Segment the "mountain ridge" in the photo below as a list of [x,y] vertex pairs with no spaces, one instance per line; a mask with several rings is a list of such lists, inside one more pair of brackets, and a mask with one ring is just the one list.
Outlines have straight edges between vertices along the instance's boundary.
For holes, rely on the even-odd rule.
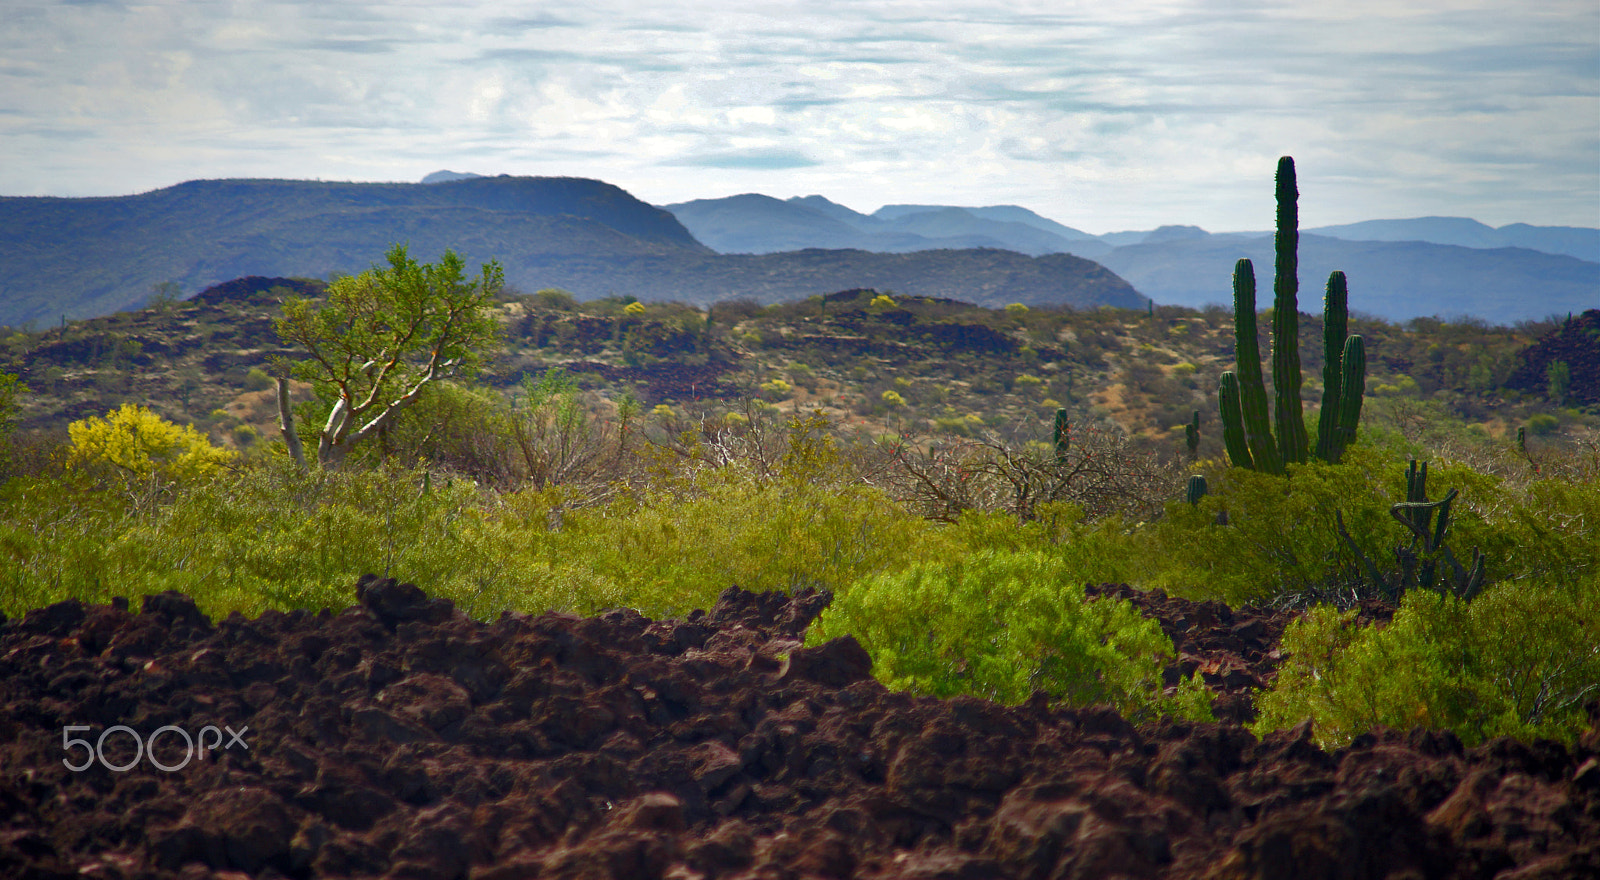
[[[887,205],[868,216],[815,196],[785,201],[751,194],[665,206],[699,239],[716,249],[758,253],[798,247],[854,247],[900,251],[978,244],[1033,254],[1068,252],[1106,265],[1158,304],[1193,305],[1231,301],[1231,274],[1235,260],[1246,256],[1258,264],[1258,273],[1272,271],[1272,232],[1211,233],[1196,226],[1174,224],[1147,231],[1127,231],[1094,236],[1061,226],[1081,239],[1047,231],[1045,219],[1016,205],[977,209],[930,205]],[[1410,221],[1385,221],[1301,230],[1303,240],[1315,241],[1314,253],[1302,257],[1303,302],[1312,303],[1332,269],[1344,270],[1351,280],[1352,306],[1387,319],[1470,314],[1499,324],[1541,318],[1551,313],[1579,311],[1600,300],[1600,264],[1562,251],[1600,254],[1600,229],[1512,225],[1496,230],[1467,218],[1421,218]],[[1370,232],[1377,240],[1348,238]],[[843,227],[859,230],[852,240]],[[808,228],[806,217],[820,218]],[[1420,240],[1429,235],[1448,241]]]
[[[430,183],[345,183],[259,179],[199,180],[132,196],[90,198],[0,197],[0,326],[16,326],[106,314],[148,303],[154,290],[172,284],[188,291],[243,276],[321,277],[361,271],[378,262],[393,243],[407,243],[414,258],[432,261],[448,247],[470,264],[496,259],[513,287],[563,287],[585,299],[628,294],[643,300],[675,299],[700,305],[744,295],[765,302],[875,284],[909,293],[1084,307],[1143,307],[1145,300],[1129,285],[1094,263],[1052,260],[1037,263],[970,238],[943,249],[952,253],[895,259],[841,249],[826,257],[798,253],[751,260],[717,253],[698,240],[672,213],[645,203],[612,184],[582,178],[462,177]],[[960,250],[988,245],[991,251]]]

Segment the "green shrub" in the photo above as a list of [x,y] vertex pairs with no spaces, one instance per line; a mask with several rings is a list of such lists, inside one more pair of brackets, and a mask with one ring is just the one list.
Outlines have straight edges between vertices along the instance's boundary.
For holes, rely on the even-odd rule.
[[342,608],[354,603],[353,584],[362,573],[373,572],[413,580],[484,615],[514,605],[510,593],[476,597],[482,588],[497,589],[514,579],[495,576],[494,566],[507,563],[506,547],[485,548],[477,539],[467,512],[479,499],[467,480],[422,493],[420,472],[363,470],[299,472],[286,460],[178,484],[172,501],[153,509],[132,508],[73,473],[54,480],[12,481],[0,494],[0,551],[6,558],[0,588],[8,614],[67,598],[103,603],[117,595],[135,597],[170,589],[189,593],[208,614],[257,613],[266,608]]
[[1600,577],[1590,577],[1573,589],[1543,583],[1494,585],[1469,605],[1454,597],[1424,592],[1409,593],[1392,621],[1384,628],[1355,626],[1352,614],[1318,607],[1287,630],[1282,649],[1287,656],[1272,690],[1258,698],[1258,734],[1292,725],[1309,716],[1318,741],[1326,748],[1339,747],[1376,725],[1405,729],[1416,725],[1453,730],[1469,746],[1502,735],[1527,740],[1542,736],[1571,743],[1587,726],[1583,703],[1600,695]]
[[[1308,600],[1350,598],[1371,586],[1354,556],[1337,535],[1334,512],[1339,511],[1349,532],[1369,559],[1381,567],[1395,565],[1394,547],[1411,537],[1389,514],[1390,505],[1405,499],[1405,464],[1386,449],[1360,445],[1350,448],[1339,465],[1316,462],[1290,468],[1287,478],[1228,468],[1207,473],[1210,493],[1196,506],[1170,501],[1163,519],[1143,533],[1146,549],[1133,557],[1143,568],[1132,575],[1135,585],[1198,598],[1219,598],[1231,604],[1282,602],[1307,605]],[[1447,544],[1469,566],[1474,547],[1486,556],[1486,582],[1538,579],[1569,585],[1600,570],[1600,533],[1581,524],[1600,520],[1600,484],[1546,480],[1520,487],[1447,460],[1430,466],[1429,497],[1440,498],[1450,489],[1458,489]]]
[[1139,586],[1197,598],[1219,598],[1233,605],[1270,602],[1349,579],[1355,569],[1353,556],[1342,546],[1335,527],[1334,510],[1341,510],[1346,526],[1370,558],[1379,559],[1393,543],[1391,534],[1400,528],[1387,515],[1392,493],[1383,486],[1383,470],[1398,467],[1360,446],[1352,448],[1338,466],[1318,461],[1291,467],[1287,477],[1237,468],[1219,468],[1207,474],[1210,493],[1193,507],[1177,497],[1167,505],[1165,516],[1147,531],[1151,550],[1139,555],[1148,568],[1136,581]]
[[366,571],[411,580],[482,618],[508,608],[536,613],[556,608],[585,614],[627,605],[653,615],[679,615],[710,606],[727,586],[789,591],[804,585],[835,589],[874,572],[901,569],[920,553],[958,554],[956,541],[867,488],[818,488],[827,456],[796,448],[781,465],[796,478],[761,483],[740,467],[713,468],[695,476],[691,487],[620,496],[606,504],[566,511],[561,488],[498,493],[480,490],[470,482],[401,468],[298,471],[285,459],[180,484],[170,502],[151,509],[132,507],[125,494],[101,488],[82,473],[12,480],[0,487],[0,607],[8,616],[68,598],[99,602],[174,589],[191,594],[208,614],[257,613],[266,608],[342,608],[354,603],[353,584]]
[[253,367],[246,373],[245,386],[249,391],[261,391],[275,386],[274,378],[264,370],[258,367]]
[[1043,553],[984,550],[964,559],[919,565],[870,577],[841,591],[809,633],[812,644],[851,632],[873,656],[876,675],[889,687],[941,697],[969,693],[1009,703],[1021,702],[1037,689],[1073,705],[1109,703],[1130,717],[1147,718],[1162,713],[1200,719],[1212,717],[1202,684],[1190,678],[1170,697],[1162,691],[1162,668],[1173,658],[1173,646],[1154,622],[1143,618],[1127,601],[1086,600],[1079,571],[1068,559]]
[[764,399],[775,402],[785,400],[793,396],[793,385],[781,378],[776,378],[759,384],[759,391]]

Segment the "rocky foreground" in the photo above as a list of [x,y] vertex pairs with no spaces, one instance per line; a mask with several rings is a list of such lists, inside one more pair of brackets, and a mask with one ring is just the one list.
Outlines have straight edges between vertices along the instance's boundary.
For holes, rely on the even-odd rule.
[[941,878],[1600,878],[1600,725],[1574,747],[1500,740],[1467,750],[1450,733],[1376,732],[1333,754],[1316,747],[1306,725],[1258,740],[1236,723],[1252,715],[1248,693],[1270,676],[1286,617],[1102,586],[1091,592],[1128,596],[1159,621],[1182,652],[1170,675],[1197,669],[1218,692],[1219,724],[1132,725],[1110,710],[919,698],[887,691],[870,676],[870,658],[851,637],[806,649],[801,638],[828,598],[727,591],[711,611],[659,622],[622,610],[587,619],[555,614],[478,623],[410,585],[368,578],[359,585],[360,606],[337,613],[274,613],[210,623],[184,595],[149,596],[142,609],[61,603],[0,624],[0,876],[24,878],[377,877],[410,878]]

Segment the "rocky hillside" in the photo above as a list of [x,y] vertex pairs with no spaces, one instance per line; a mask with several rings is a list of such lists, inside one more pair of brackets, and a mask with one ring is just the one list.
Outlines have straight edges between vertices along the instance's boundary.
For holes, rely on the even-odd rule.
[[[992,309],[950,299],[891,295],[892,306],[873,305],[877,290],[845,290],[768,307],[749,299],[723,301],[707,311],[680,304],[651,304],[638,316],[625,311],[622,297],[579,304],[563,294],[512,295],[499,308],[506,346],[490,360],[481,381],[508,390],[521,378],[561,366],[603,407],[629,393],[648,406],[733,403],[750,396],[786,412],[820,410],[844,423],[875,432],[906,428],[969,437],[991,429],[1047,425],[1056,407],[1069,408],[1075,420],[1106,423],[1168,451],[1183,449],[1182,425],[1201,412],[1201,456],[1222,454],[1215,423],[1217,378],[1233,361],[1232,315],[1219,309]],[[272,323],[285,296],[320,296],[321,281],[253,276],[218,285],[191,299],[0,339],[0,369],[19,374],[33,391],[22,398],[21,427],[63,437],[66,424],[134,400],[175,421],[200,425],[222,442],[246,445],[278,434],[267,359],[297,354],[280,343]],[[1365,335],[1369,355],[1367,421],[1406,431],[1475,427],[1492,437],[1510,437],[1532,415],[1545,413],[1540,432],[1593,423],[1593,417],[1548,400],[1544,371],[1552,358],[1564,358],[1571,368],[1572,405],[1596,385],[1587,371],[1600,353],[1592,311],[1571,322],[1503,328],[1422,320],[1402,326],[1362,318],[1350,330]],[[1308,407],[1320,399],[1321,316],[1302,315],[1300,342]]]

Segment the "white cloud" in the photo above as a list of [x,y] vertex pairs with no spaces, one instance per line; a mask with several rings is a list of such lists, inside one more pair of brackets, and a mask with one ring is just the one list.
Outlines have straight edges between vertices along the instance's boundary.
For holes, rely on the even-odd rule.
[[207,175],[413,180],[435,169],[601,177],[657,204],[755,190],[779,196],[819,193],[866,210],[890,202],[1018,203],[1090,232],[1191,222],[1213,229],[1266,228],[1271,222],[1270,173],[1279,154],[1297,156],[1307,225],[1447,213],[1499,223],[1600,225],[1600,10],[1589,0],[1375,2],[1179,0],[1121,3],[1010,2],[1004,6],[938,0],[640,3],[604,0],[530,16],[521,3],[414,4],[321,2],[99,4],[74,6],[13,0],[0,26],[0,193],[74,195],[128,193]]

